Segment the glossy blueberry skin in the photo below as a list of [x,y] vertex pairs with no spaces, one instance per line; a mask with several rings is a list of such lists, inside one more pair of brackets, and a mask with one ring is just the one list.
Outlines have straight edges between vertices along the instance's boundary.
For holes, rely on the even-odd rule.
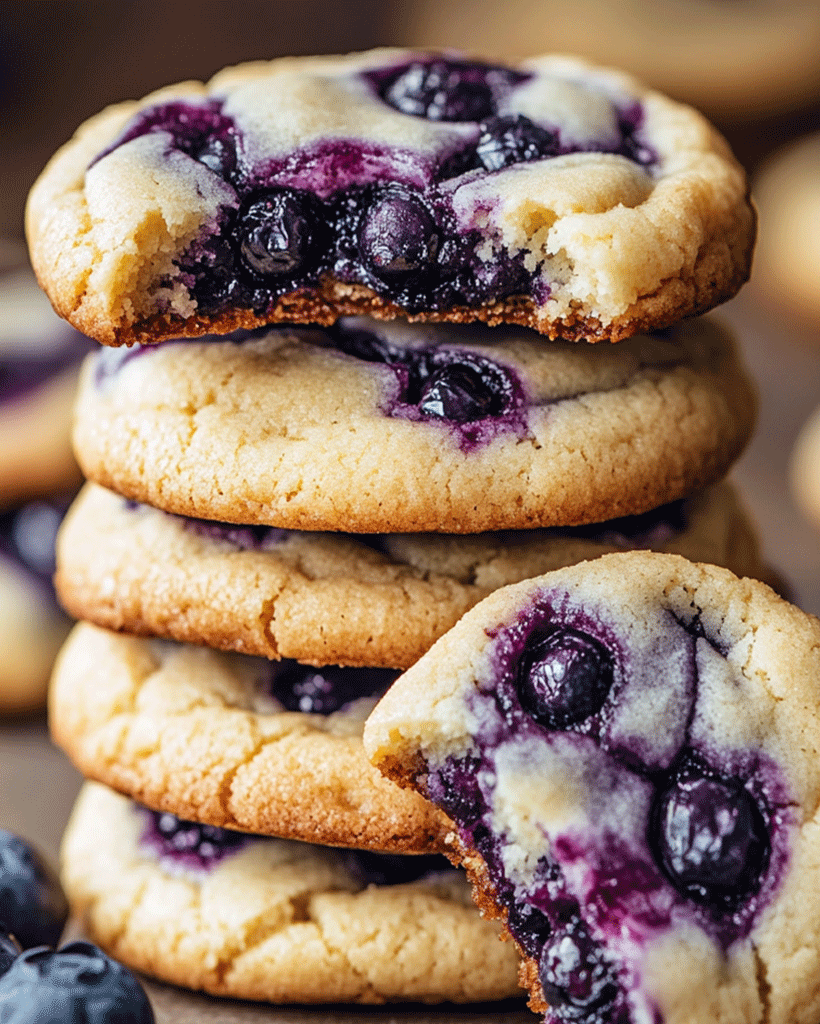
[[353,701],[366,697],[381,696],[398,676],[396,671],[387,669],[326,666],[318,668],[291,661],[285,661],[272,666],[270,691],[287,711],[327,715],[337,711]]
[[766,822],[752,795],[738,779],[723,779],[696,761],[687,758],[657,795],[651,819],[649,838],[652,849],[663,870],[672,883],[685,897],[708,907],[730,912],[739,906],[758,889],[769,861],[770,843]]
[[238,232],[241,261],[250,272],[261,277],[288,278],[300,271],[307,270],[316,259],[321,237],[321,227],[314,208],[315,203],[310,193],[287,189],[274,189],[256,197],[241,214]]
[[522,706],[540,724],[550,729],[563,729],[582,722],[600,711],[608,695],[613,682],[613,657],[600,641],[580,630],[559,626],[536,631],[530,638],[518,668],[517,689]]
[[154,1015],[144,989],[130,970],[107,956],[91,943],[78,941],[66,945],[57,951],[43,947],[37,947],[21,954],[0,979],[0,1024],[154,1024]]
[[68,915],[68,903],[56,874],[41,855],[25,841],[5,830],[0,830],[0,928],[13,935],[24,949],[40,945],[55,945],[59,939]]
[[498,171],[513,164],[532,161],[558,155],[560,148],[557,133],[541,127],[523,115],[509,115],[490,118],[481,123],[481,133],[476,149],[479,165],[489,172]]
[[381,95],[385,102],[402,113],[435,121],[464,122],[479,121],[495,112],[492,75],[502,70],[479,64],[455,60],[435,59],[414,61],[402,69],[381,88]]
[[618,994],[618,989],[615,972],[581,920],[576,919],[555,930],[543,948],[539,962],[539,977],[546,999],[550,1003],[554,1017],[560,1020],[583,1021],[594,1024],[611,1020],[610,1009]]
[[386,280],[417,274],[434,264],[439,247],[439,231],[432,213],[422,199],[404,187],[389,188],[376,197],[363,214],[359,236],[359,248],[363,261],[378,276]]
[[0,976],[6,972],[22,950],[16,939],[11,935],[0,929]]

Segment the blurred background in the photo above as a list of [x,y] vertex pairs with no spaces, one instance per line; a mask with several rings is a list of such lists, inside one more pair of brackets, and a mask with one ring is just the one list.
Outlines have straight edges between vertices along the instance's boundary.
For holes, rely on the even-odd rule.
[[[392,6],[371,0],[237,0],[176,4],[144,0],[21,2],[0,3],[0,239],[22,244],[25,194],[48,159],[82,121],[107,105],[186,78],[206,79],[226,64],[281,55],[347,51],[394,44],[456,47],[492,59],[558,50],[572,52],[632,71],[659,88],[702,109],[720,126],[749,172],[760,207],[760,241],[752,283],[719,312],[734,327],[762,396],[757,436],[733,474],[759,528],[765,555],[785,582],[789,594],[803,609],[820,615],[820,515],[799,506],[790,479],[790,456],[802,427],[820,400],[820,145],[804,150],[804,141],[820,134],[820,1],[755,0],[425,0]],[[0,724],[0,825],[29,834],[54,856],[64,813],[77,786],[77,777],[47,742],[41,718]],[[46,789],[28,783],[32,760],[49,781]],[[786,145],[797,146],[789,160],[781,156]]]

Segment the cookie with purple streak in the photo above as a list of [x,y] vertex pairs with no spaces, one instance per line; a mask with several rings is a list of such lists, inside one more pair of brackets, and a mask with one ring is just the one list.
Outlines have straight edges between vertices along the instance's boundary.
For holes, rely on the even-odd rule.
[[170,642],[123,637],[83,622],[74,629],[58,658],[49,694],[50,727],[54,738],[86,777],[105,783],[150,807],[207,824],[316,843],[391,852],[426,852],[440,848],[445,817],[422,798],[389,782],[367,761],[360,742],[364,719],[398,673],[389,669],[312,667],[291,661],[277,662]]
[[29,270],[19,267],[3,272],[0,267],[0,509],[35,498],[75,490],[81,482],[81,476],[71,449],[71,419],[80,362],[94,344],[57,318]]
[[57,603],[51,580],[54,570],[55,535],[66,506],[64,501],[35,501],[0,512],[0,649],[4,653],[0,662],[0,714],[29,712],[45,706],[47,687],[53,661],[70,628],[70,622]]
[[276,528],[236,526],[176,516],[122,498],[95,485],[88,485],[71,509],[59,534],[56,584],[62,602],[74,617],[134,635],[157,636],[272,658],[290,658],[309,663],[409,667],[472,605],[498,587],[609,552],[636,548],[676,552],[695,560],[725,565],[737,574],[766,578],[753,529],[732,487],[724,482],[699,495],[644,514],[592,526],[454,536],[439,534],[395,534],[365,535],[284,531]]
[[452,849],[471,872],[481,906],[502,919],[525,957],[522,976],[531,992],[531,1006],[553,1024],[717,1021],[729,1024],[779,1020],[810,1024],[820,1013],[820,898],[818,844],[820,785],[820,622],[779,598],[763,584],[666,554],[614,554],[498,591],[475,608],[395,684],[367,721],[364,743],[370,756],[390,777],[419,789],[452,817]]
[[518,994],[517,958],[511,944],[499,942],[498,926],[481,918],[470,901],[467,879],[442,857],[402,857],[331,849],[226,831],[151,812],[101,786],[89,784],[82,790],[65,835],[62,852],[62,877],[72,906],[91,938],[112,955],[133,968],[181,986],[225,996],[282,1003],[469,1002],[502,999]]
[[698,113],[652,92],[628,76],[567,57],[538,57],[512,68],[451,54],[380,49],[344,57],[283,59],[226,69],[205,86],[190,81],[108,110],[86,123],[46,168],[30,195],[26,229],[37,274],[59,312],[85,332],[108,345],[226,331],[279,321],[331,323],[341,314],[520,323],[553,337],[617,340],[706,310],[734,294],[748,274],[755,227],[745,176],[722,137]]
[[657,335],[638,336],[613,347],[546,342],[531,331],[475,325],[421,325],[353,319],[329,329],[275,328],[234,339],[190,340],[129,349],[102,349],[84,364],[73,442],[87,477],[127,497],[176,513],[205,519],[299,529],[372,533],[425,531],[457,533],[581,524],[641,513],[690,494],[721,478],[747,441],[754,420],[755,396],[726,331],[708,319],[695,319]]

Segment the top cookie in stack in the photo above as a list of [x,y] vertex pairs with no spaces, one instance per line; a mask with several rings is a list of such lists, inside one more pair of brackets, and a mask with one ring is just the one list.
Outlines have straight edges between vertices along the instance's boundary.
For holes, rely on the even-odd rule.
[[83,332],[106,344],[143,343],[290,321],[330,324],[343,314],[522,324],[554,339],[614,340],[664,327],[731,297],[748,275],[755,224],[744,175],[723,140],[701,116],[619,74],[564,57],[533,59],[515,69],[429,53],[379,50],[349,57],[285,59],[227,69],[205,86],[188,82],[108,110],[86,124],[52,161],[30,196],[28,227],[34,268],[57,309]]

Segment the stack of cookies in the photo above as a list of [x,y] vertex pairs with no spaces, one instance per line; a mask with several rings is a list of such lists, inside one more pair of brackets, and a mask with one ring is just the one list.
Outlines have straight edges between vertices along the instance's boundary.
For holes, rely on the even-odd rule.
[[63,872],[69,897],[93,938],[126,963],[164,979],[211,992],[272,1001],[488,1000],[516,993],[517,955],[471,905],[463,877],[434,859],[452,826],[450,815],[383,777],[363,754],[363,723],[379,696],[472,606],[502,586],[609,552],[634,548],[673,552],[756,576],[762,572],[752,531],[724,477],[753,430],[755,395],[723,327],[695,316],[733,295],[748,274],[755,227],[743,174],[720,137],[700,116],[621,75],[566,58],[543,58],[512,68],[435,54],[385,50],[347,57],[282,60],[225,70],[205,86],[187,83],[99,114],[54,158],[31,193],[27,225],[33,263],[57,311],[106,347],[85,363],[75,419],[75,448],[89,483],[68,516],[59,541],[57,584],[66,608],[82,621],[64,648],[53,681],[50,712],[53,736],[90,780],[66,835]]

